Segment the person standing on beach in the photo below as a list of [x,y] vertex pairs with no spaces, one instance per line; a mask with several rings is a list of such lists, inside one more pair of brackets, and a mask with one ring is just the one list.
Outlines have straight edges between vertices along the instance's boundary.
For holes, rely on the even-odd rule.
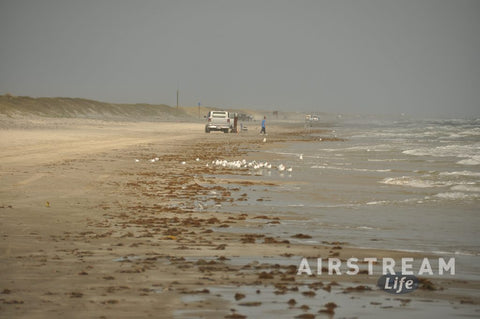
[[264,120],[263,118],[261,125],[261,129],[260,134],[266,134],[266,116],[264,116]]
[[235,113],[234,120],[234,132],[238,134],[239,132],[237,125],[238,125],[238,115],[239,114]]

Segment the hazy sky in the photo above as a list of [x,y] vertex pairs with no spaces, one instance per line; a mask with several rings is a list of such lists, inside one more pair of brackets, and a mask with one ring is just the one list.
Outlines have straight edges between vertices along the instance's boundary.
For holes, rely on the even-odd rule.
[[440,0],[264,1],[138,0],[134,1],[116,0],[0,0],[0,94],[9,92],[15,95],[81,97],[112,102],[146,103],[175,105],[177,83],[180,87],[181,105],[194,106],[199,102],[203,105],[291,110],[306,110],[363,113],[417,113],[428,116],[480,117],[480,0]]

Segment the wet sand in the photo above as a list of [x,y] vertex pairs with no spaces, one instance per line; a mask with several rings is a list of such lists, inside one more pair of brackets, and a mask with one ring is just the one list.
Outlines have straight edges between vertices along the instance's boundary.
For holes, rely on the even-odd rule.
[[[262,227],[280,222],[282,218],[251,213],[232,213],[222,207],[249,198],[232,196],[245,186],[241,171],[205,166],[215,159],[255,158],[255,152],[286,141],[318,142],[318,138],[303,133],[300,127],[270,126],[266,144],[253,125],[247,134],[203,133],[203,123],[185,123],[104,122],[92,120],[44,120],[34,126],[29,123],[0,130],[0,230],[0,316],[8,318],[82,318],[179,317],[237,318],[274,317],[300,318],[327,317],[343,313],[382,317],[391,312],[400,316],[406,311],[423,308],[435,312],[446,307],[454,313],[478,314],[478,300],[470,294],[478,291],[479,283],[439,278],[432,279],[415,292],[398,298],[374,288],[378,277],[361,274],[357,276],[296,276],[300,257],[321,258],[406,257],[400,252],[346,247],[334,239],[321,245],[301,244],[283,236],[267,237],[262,233]],[[252,229],[246,234],[227,232],[232,226]],[[409,252],[408,257],[424,258]]]

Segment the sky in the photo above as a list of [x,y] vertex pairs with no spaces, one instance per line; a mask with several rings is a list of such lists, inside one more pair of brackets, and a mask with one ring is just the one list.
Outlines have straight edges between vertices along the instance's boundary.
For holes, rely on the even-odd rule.
[[176,90],[180,89],[180,104],[187,107],[196,105],[277,110],[372,114],[407,114],[433,117],[480,118],[480,0],[340,0],[322,1],[244,0],[240,1],[186,0],[0,0],[0,94],[27,95],[37,97],[78,97],[118,103],[143,103],[176,105]]

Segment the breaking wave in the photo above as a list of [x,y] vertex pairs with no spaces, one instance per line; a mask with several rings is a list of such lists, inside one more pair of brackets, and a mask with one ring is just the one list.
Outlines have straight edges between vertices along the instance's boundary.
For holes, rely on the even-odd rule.
[[434,147],[426,147],[414,149],[406,150],[401,152],[408,155],[423,156],[446,157],[460,157],[467,158],[471,157],[480,156],[480,142],[472,145],[450,145]]
[[424,180],[415,178],[408,176],[403,176],[399,177],[391,177],[383,179],[380,183],[386,184],[388,185],[407,186],[419,188],[442,187],[455,185],[456,183],[448,181],[440,181]]
[[442,172],[438,175],[445,176],[459,176],[476,177],[480,177],[480,172],[476,172],[468,171],[464,170],[465,171]]
[[455,191],[468,192],[480,192],[480,187],[476,186],[464,185],[457,185],[452,187],[451,186],[451,190]]
[[444,199],[454,200],[458,200],[475,199],[479,197],[479,194],[474,193],[470,193],[454,192],[443,192],[445,193],[441,193],[434,195],[434,197]]
[[316,165],[309,167],[315,169],[325,169],[338,170],[349,171],[368,172],[391,172],[391,169],[372,169],[356,168],[336,167],[336,166]]
[[458,161],[457,164],[468,165],[480,165],[480,156],[473,156],[473,157],[466,159]]

